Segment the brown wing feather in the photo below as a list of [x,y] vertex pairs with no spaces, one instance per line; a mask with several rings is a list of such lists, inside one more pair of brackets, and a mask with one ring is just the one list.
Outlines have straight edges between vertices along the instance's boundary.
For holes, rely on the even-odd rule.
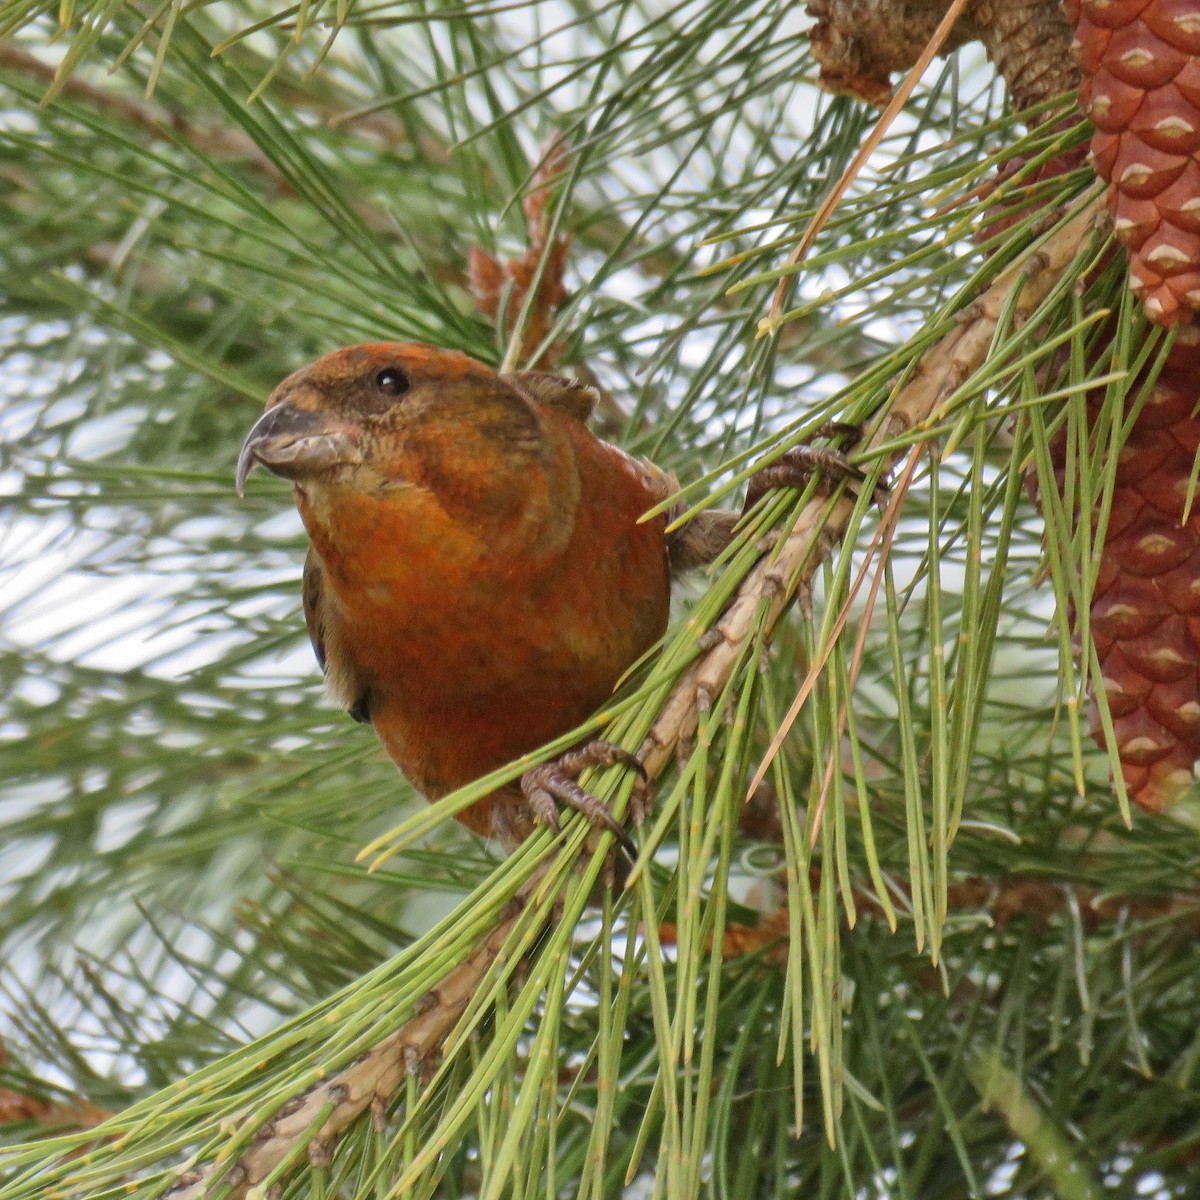
[[319,557],[310,545],[307,555],[302,576],[302,593],[303,609],[308,632],[317,660],[323,672],[327,672],[327,658],[325,642],[325,631],[322,618],[323,600],[323,568]]
[[[336,637],[331,639],[324,588],[322,563],[316,551],[310,546],[303,571],[302,592],[303,609],[309,635],[317,660],[330,684],[330,689],[355,721],[362,723],[370,722],[371,692],[357,680],[344,654],[338,652]],[[331,645],[334,661],[330,662]]]

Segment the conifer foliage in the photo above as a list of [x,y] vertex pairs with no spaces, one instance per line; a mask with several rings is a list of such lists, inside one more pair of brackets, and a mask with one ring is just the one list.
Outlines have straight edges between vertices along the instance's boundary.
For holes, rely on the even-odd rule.
[[[1200,7],[1192,0],[664,0],[660,3],[302,0],[297,4],[11,0],[0,7],[0,432],[0,1200],[652,1197],[1188,1197],[1200,1192],[1200,809],[1192,782],[1200,745],[1200,304]],[[278,380],[336,346],[382,339],[430,341],[500,366],[569,374],[601,435],[678,476],[671,521],[716,508],[739,513],[753,471],[797,446],[849,465],[755,497],[725,552],[679,587],[670,628],[591,722],[533,758],[601,734],[644,762],[654,798],[619,873],[575,815],[502,856],[451,819],[527,761],[428,804],[401,781],[370,735],[324,702],[299,610],[304,540],[281,481],[256,476],[239,504],[232,477],[240,441]],[[606,768],[583,780],[619,816],[631,805],[628,773]]]

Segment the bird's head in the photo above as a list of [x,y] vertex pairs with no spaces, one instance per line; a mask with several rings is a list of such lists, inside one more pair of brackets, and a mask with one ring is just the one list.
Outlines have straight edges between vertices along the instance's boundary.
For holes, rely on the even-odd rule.
[[396,486],[416,485],[435,490],[475,492],[489,475],[512,476],[538,449],[541,432],[534,408],[489,367],[461,353],[416,343],[377,343],[341,349],[290,375],[271,394],[265,412],[249,432],[238,459],[236,481],[239,496],[251,471],[260,464],[302,488],[340,485],[371,492]]

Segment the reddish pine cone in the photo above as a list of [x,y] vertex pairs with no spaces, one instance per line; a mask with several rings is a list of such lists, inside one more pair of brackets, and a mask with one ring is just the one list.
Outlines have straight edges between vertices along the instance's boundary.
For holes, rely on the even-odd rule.
[[1130,251],[1130,283],[1152,321],[1168,327],[1200,311],[1200,0],[1066,0],[1066,12],[1076,28],[1076,44],[1084,79],[1079,100],[1096,126],[1091,149],[1097,173],[1110,182],[1109,202],[1117,237]]
[[[1183,517],[1193,463],[1200,443],[1200,321],[1180,328],[1172,352],[1120,453],[1112,509],[1091,608],[1091,629],[1101,666],[1123,774],[1131,798],[1144,808],[1161,812],[1193,778],[1193,766],[1200,757],[1200,494],[1185,524]],[[1105,744],[1097,705],[1093,702],[1090,715],[1092,734],[1101,745]]]

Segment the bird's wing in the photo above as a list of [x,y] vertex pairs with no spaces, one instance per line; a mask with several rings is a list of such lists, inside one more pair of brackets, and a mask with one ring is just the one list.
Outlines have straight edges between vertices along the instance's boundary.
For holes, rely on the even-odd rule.
[[327,672],[327,659],[325,643],[325,630],[323,620],[323,569],[319,556],[311,545],[307,554],[303,572],[302,591],[303,609],[308,632],[317,660],[323,672]]
[[[330,663],[330,634],[322,564],[314,548],[310,545],[303,570],[302,591],[303,610],[310,639],[318,662],[329,683],[331,692],[338,701],[345,705],[350,716],[357,722],[365,723],[370,721],[371,698],[369,689],[361,683],[344,653],[335,653],[334,662]],[[338,643],[335,637],[333,647],[336,652]]]
[[592,387],[576,380],[548,373],[532,371],[522,371],[502,375],[501,379],[529,400],[555,409],[585,424],[592,415],[599,398],[599,393]]

